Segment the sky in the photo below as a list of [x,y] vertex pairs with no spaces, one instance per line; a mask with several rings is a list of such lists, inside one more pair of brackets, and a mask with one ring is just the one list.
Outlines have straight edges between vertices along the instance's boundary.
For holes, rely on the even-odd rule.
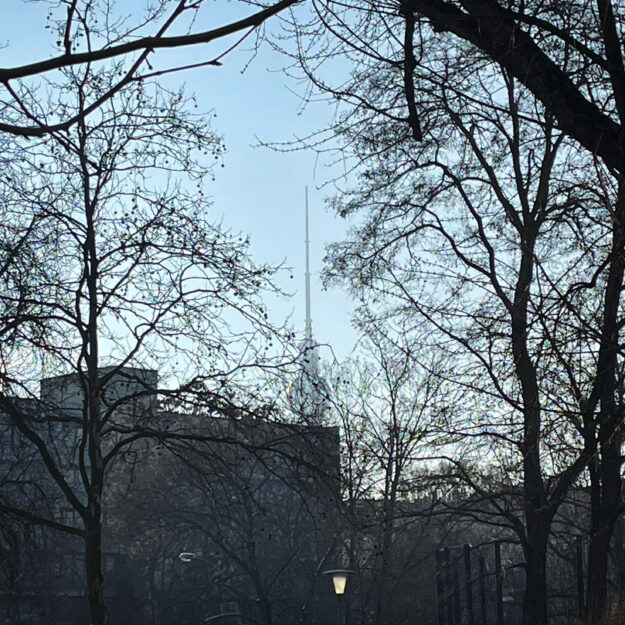
[[[305,312],[304,281],[305,262],[304,231],[305,188],[308,187],[310,219],[311,290],[313,331],[316,340],[333,348],[322,350],[322,357],[342,359],[349,355],[358,338],[350,323],[352,304],[348,296],[338,289],[323,290],[320,278],[325,244],[342,238],[347,225],[325,209],[324,198],[333,193],[333,187],[323,185],[343,172],[311,151],[279,152],[260,146],[259,142],[285,142],[324,128],[331,119],[334,110],[324,102],[313,103],[302,110],[302,94],[307,86],[288,77],[281,71],[287,60],[266,43],[253,55],[251,40],[225,56],[220,67],[208,67],[172,75],[166,79],[169,85],[185,84],[186,93],[196,95],[200,111],[215,112],[214,128],[225,139],[226,151],[222,167],[216,168],[216,181],[207,183],[205,191],[214,203],[215,214],[226,226],[251,235],[251,254],[257,263],[282,263],[292,268],[293,280],[286,271],[278,284],[294,296],[288,299],[269,298],[267,303],[276,323],[290,316],[290,321],[297,333],[303,333]],[[0,25],[0,45],[9,44],[0,52],[1,66],[12,66],[48,57],[53,51],[51,33],[45,29],[45,3],[27,3],[22,0],[2,0],[3,19]],[[252,7],[219,0],[208,5],[210,11],[197,16],[202,28],[215,28],[252,12]],[[185,64],[211,58],[231,45],[233,40],[219,40],[208,52],[197,47],[153,56],[156,69],[174,62]],[[134,15],[138,15],[144,0],[126,0],[124,7],[136,6]],[[275,31],[279,26],[275,17],[269,27]]]

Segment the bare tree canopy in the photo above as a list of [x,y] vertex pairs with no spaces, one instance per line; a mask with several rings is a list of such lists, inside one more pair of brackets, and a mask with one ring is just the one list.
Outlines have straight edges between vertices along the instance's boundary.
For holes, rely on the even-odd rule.
[[617,7],[616,16],[613,4],[610,0],[585,1],[569,3],[516,2],[507,6],[495,0],[473,0],[456,2],[407,0],[401,7],[402,13],[420,18],[435,32],[448,33],[472,44],[522,83],[554,115],[559,127],[590,151],[600,156],[609,167],[622,172],[624,153],[620,137],[622,124],[625,119],[625,77],[619,33],[622,7]]
[[[523,485],[523,514],[511,520],[524,543],[526,562],[525,623],[547,621],[545,552],[551,523],[565,493],[581,480],[593,493],[590,526],[588,609],[591,620],[600,619],[606,604],[607,552],[621,506],[623,294],[625,262],[625,156],[622,129],[625,112],[622,47],[624,7],[611,2],[500,2],[493,0],[375,2],[314,2],[311,20],[291,24],[298,48],[287,52],[316,89],[336,102],[337,115],[327,130],[357,179],[331,201],[338,214],[355,218],[349,239],[329,249],[327,276],[344,282],[376,312],[381,322],[415,328],[427,323],[456,364],[445,377],[466,391],[462,402],[450,407],[449,428],[460,435],[453,413],[461,420],[465,446],[478,455],[483,446],[503,458]],[[478,492],[488,493],[459,462],[457,469]],[[324,150],[323,134],[300,142]],[[504,517],[511,510],[497,502]]]
[[[379,3],[366,1],[350,2],[316,0],[312,3],[314,16],[308,23],[299,22],[294,25],[293,36],[302,36],[301,44],[295,53],[319,86],[327,85],[321,67],[322,61],[330,58],[354,61],[360,56],[364,59],[392,60],[393,67],[402,77],[403,119],[408,122],[413,138],[422,139],[428,120],[427,100],[422,91],[424,73],[431,80],[444,79],[445,67],[435,65],[442,49],[451,54],[469,50],[484,63],[498,65],[522,84],[551,112],[557,126],[590,152],[600,157],[611,170],[620,172],[625,154],[620,138],[625,112],[625,73],[621,52],[623,7],[607,0],[547,3],[532,1],[505,3],[495,0],[411,0]],[[346,98],[350,98],[349,84],[335,87]]]
[[[0,132],[29,137],[42,136],[47,133],[65,130],[97,109],[130,83],[144,80],[148,77],[196,67],[221,65],[220,59],[237,45],[241,40],[213,59],[199,58],[194,64],[153,72],[149,59],[159,49],[187,47],[210,43],[243,32],[243,39],[255,31],[268,19],[295,4],[299,0],[284,0],[252,12],[249,16],[215,28],[203,29],[195,26],[202,23],[204,15],[202,11],[209,3],[202,0],[159,0],[151,5],[140,18],[131,23],[117,15],[111,3],[80,0],[62,0],[50,2],[49,28],[55,33],[60,54],[24,65],[0,68],[0,84],[4,93],[0,96]],[[52,111],[34,111],[23,96],[24,79],[43,75],[109,60],[119,60],[120,56],[131,60],[124,69],[118,66],[119,72],[115,80],[104,89],[93,92],[80,113],[55,115]],[[168,35],[180,25],[187,28],[186,34]]]

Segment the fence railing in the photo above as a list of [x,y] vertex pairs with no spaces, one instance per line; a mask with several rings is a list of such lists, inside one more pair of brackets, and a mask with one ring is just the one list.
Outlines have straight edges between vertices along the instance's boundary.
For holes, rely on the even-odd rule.
[[[522,600],[525,583],[525,574],[523,554],[519,542],[511,540],[494,540],[475,545],[470,544],[446,546],[436,551],[436,585],[438,625],[520,625],[522,618]],[[551,549],[549,561],[553,582],[549,588],[549,610],[554,623],[561,617],[564,623],[582,615],[584,610],[584,573],[583,550],[581,539],[572,538],[564,550]]]

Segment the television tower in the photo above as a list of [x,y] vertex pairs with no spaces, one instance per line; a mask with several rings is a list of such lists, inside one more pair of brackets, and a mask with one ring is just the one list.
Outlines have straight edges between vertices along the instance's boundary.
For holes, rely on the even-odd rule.
[[321,425],[328,405],[327,394],[327,388],[319,372],[319,362],[318,347],[313,338],[312,331],[311,301],[310,253],[308,187],[305,187],[305,315],[305,325],[304,338],[300,346],[300,369],[297,379],[291,387],[290,398],[292,407],[301,420],[308,425]]
[[306,304],[305,335],[305,340],[312,342],[311,300],[310,277],[310,257],[309,248],[310,244],[309,233],[309,218],[308,195],[308,188],[306,185],[305,190],[305,288]]

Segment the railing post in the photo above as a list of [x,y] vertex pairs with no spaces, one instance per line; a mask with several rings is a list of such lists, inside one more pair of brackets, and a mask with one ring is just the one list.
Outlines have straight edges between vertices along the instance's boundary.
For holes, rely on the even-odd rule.
[[446,625],[447,618],[446,611],[445,593],[444,568],[444,554],[442,549],[437,549],[435,553],[436,563],[436,582],[437,604],[438,625]]
[[577,590],[578,612],[580,620],[584,620],[585,615],[584,578],[582,542],[582,537],[578,536],[576,539],[576,572]]
[[488,621],[487,601],[486,586],[486,565],[484,556],[480,554],[479,559],[479,584],[480,606],[480,613],[481,617],[480,621],[481,625],[487,625]]
[[463,548],[464,563],[465,585],[466,600],[467,620],[467,625],[474,625],[473,598],[471,559],[471,547],[469,544],[465,544]]
[[503,585],[501,559],[501,545],[500,541],[495,541],[495,565],[496,587],[497,611],[497,625],[504,625],[503,602]]
[[462,625],[461,593],[460,592],[459,565],[459,557],[454,558],[454,563],[452,576],[453,590],[454,618],[455,625]]
[[449,548],[445,547],[443,550],[444,564],[444,569],[445,573],[444,577],[445,585],[446,610],[447,618],[447,625],[461,625],[454,623],[454,619],[453,600],[451,583],[450,566],[450,555]]

